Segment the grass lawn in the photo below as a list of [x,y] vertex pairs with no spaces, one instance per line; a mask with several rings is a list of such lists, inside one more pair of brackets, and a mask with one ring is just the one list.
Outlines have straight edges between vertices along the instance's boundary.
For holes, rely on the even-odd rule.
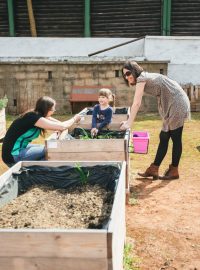
[[[131,160],[134,160],[134,164],[131,164],[136,168],[141,168],[141,157],[142,161],[144,167],[149,165],[149,163],[153,161],[157,147],[159,139],[159,134],[162,123],[160,117],[157,113],[139,113],[134,124],[132,128],[135,131],[148,131],[150,135],[149,151],[147,155],[133,154],[131,156]],[[191,121],[186,122],[184,127],[183,138],[183,147],[182,162],[189,155],[192,159],[197,157],[198,151],[196,147],[200,146],[200,112],[192,113],[192,117]],[[56,118],[62,121],[69,119],[73,115],[55,115],[55,119]],[[16,117],[16,116],[7,115],[7,129],[12,122]],[[1,175],[8,167],[3,163],[1,159],[0,172]],[[169,151],[166,158],[166,161],[164,161],[164,165],[170,161],[171,155],[171,148],[169,145]],[[44,144],[44,137],[40,137],[33,142],[38,143]],[[52,132],[47,132],[48,137]],[[0,152],[2,147],[0,143]]]

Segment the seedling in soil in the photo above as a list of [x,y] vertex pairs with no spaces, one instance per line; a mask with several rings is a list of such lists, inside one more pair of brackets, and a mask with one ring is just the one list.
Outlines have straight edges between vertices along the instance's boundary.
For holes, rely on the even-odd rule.
[[100,135],[99,134],[98,139],[108,139],[113,138],[114,132],[109,132],[104,135]]
[[80,164],[76,163],[75,166],[75,170],[79,173],[80,177],[80,180],[82,185],[86,185],[88,183],[89,171],[88,171],[86,175],[85,173],[81,167]]
[[88,133],[84,130],[86,129],[80,128],[82,131],[84,135],[80,135],[80,139],[87,140],[92,138],[87,134]]
[[[79,139],[85,140],[94,139],[109,139],[116,138],[118,137],[116,133],[117,132],[111,131],[110,131],[106,133],[102,134],[100,132],[100,134],[98,133],[97,135],[93,136],[90,134],[90,131],[86,130],[82,128],[78,128],[82,131],[82,135],[79,135]],[[89,132],[89,134],[87,133]]]

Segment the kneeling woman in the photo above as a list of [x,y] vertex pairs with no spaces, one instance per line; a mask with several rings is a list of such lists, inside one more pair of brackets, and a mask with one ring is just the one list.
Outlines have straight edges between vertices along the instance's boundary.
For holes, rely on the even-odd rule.
[[15,120],[13,122],[7,131],[3,142],[2,151],[2,158],[4,162],[10,167],[15,163],[19,161],[36,160],[45,160],[45,146],[37,144],[30,144],[33,140],[37,138],[40,134],[44,135],[46,129],[47,130],[62,131],[68,128],[80,120],[80,116],[76,115],[69,120],[62,122],[52,117],[51,117],[55,110],[56,103],[54,99],[45,96],[38,99],[34,110],[25,113]]

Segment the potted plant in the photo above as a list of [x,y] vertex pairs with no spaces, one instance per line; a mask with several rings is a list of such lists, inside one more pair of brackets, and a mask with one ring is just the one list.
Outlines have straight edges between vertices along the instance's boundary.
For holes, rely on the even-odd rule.
[[2,98],[0,98],[0,138],[1,140],[4,136],[6,132],[6,125],[5,110],[6,105],[7,107],[8,100],[6,95]]

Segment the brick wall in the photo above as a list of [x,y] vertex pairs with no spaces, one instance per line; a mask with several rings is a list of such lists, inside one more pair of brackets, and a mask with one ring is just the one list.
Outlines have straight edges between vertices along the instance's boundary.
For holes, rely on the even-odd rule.
[[[7,110],[7,112],[14,114],[18,114],[30,108],[34,107],[36,100],[43,95],[47,95],[53,97],[57,103],[57,111],[60,113],[66,113],[71,111],[69,100],[69,96],[71,91],[72,86],[77,85],[83,86],[92,85],[99,85],[103,86],[110,85],[114,90],[116,97],[116,106],[130,106],[132,102],[134,88],[126,86],[121,75],[121,69],[124,62],[99,62],[74,62],[50,63],[46,62],[34,63],[0,63],[0,97],[6,94],[9,100]],[[140,63],[147,71],[167,74],[167,63],[161,62],[145,62]],[[150,111],[157,111],[157,104],[155,98],[145,95],[142,102],[141,110]]]

